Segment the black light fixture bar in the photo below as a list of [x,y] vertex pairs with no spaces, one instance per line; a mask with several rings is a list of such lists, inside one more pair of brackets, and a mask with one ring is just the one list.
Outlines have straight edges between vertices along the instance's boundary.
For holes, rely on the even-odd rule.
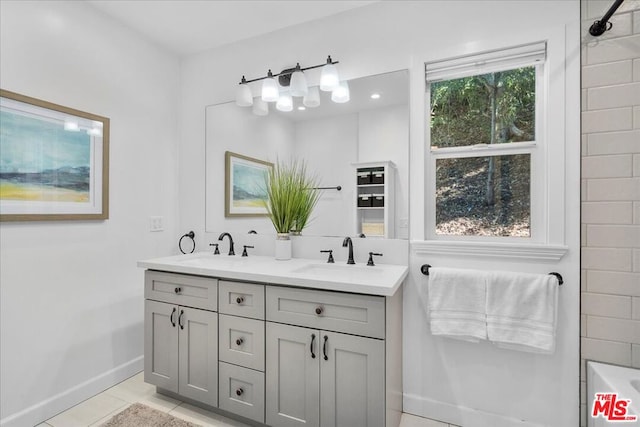
[[611,29],[613,24],[608,21],[615,12],[623,2],[625,0],[616,0],[610,8],[605,14],[601,20],[594,21],[594,22],[589,29],[589,32],[591,35],[596,37],[601,35],[605,32]]
[[[248,80],[243,76],[239,84],[245,84],[263,80],[271,77],[275,78],[281,76],[291,75],[295,71],[297,70],[297,67],[293,67],[295,68],[286,69],[277,74],[268,75],[261,77]],[[329,64],[335,65],[339,63],[339,61],[333,61],[329,55],[325,63],[304,68],[300,68],[301,71],[304,71],[312,69],[320,68]],[[271,72],[271,70],[268,71]]]

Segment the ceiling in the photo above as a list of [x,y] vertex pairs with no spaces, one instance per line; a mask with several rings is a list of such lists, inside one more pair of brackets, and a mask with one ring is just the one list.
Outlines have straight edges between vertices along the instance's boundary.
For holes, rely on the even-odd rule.
[[240,1],[174,0],[155,1],[143,0],[87,0],[92,5],[154,43],[180,56],[189,55],[291,26],[318,19],[370,4],[375,1],[333,1],[303,0],[289,1],[252,0]]

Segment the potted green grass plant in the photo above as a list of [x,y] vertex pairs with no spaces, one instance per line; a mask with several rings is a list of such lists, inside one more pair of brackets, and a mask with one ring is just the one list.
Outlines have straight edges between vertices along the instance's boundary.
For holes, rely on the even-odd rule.
[[291,233],[300,234],[303,228],[308,224],[312,212],[319,198],[319,192],[315,188],[317,184],[317,179],[307,174],[306,162],[298,160],[293,160],[288,163],[278,161],[267,177],[266,187],[268,198],[266,209],[277,233],[276,242],[276,259],[291,259],[291,244],[290,237]]

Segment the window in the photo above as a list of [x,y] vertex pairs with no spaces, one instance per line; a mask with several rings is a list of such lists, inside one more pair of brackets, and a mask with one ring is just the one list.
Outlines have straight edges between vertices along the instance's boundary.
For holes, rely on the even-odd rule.
[[429,102],[430,120],[427,139],[431,173],[427,187],[431,208],[427,216],[427,228],[430,238],[461,238],[460,236],[480,236],[484,238],[527,238],[536,242],[538,229],[545,225],[543,196],[545,177],[541,153],[543,148],[541,114],[546,44],[538,43],[530,45],[426,64],[427,101]]

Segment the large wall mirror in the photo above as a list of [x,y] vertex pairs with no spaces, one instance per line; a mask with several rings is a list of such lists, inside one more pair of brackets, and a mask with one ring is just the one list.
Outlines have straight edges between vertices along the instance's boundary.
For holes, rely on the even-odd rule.
[[375,215],[375,207],[368,211],[358,204],[359,194],[381,192],[380,188],[373,186],[369,189],[357,180],[358,167],[391,161],[387,191],[393,200],[393,207],[388,206],[392,220],[386,237],[408,239],[409,123],[408,86],[408,72],[404,70],[350,80],[350,101],[342,104],[331,102],[330,93],[321,92],[320,107],[297,110],[299,98],[294,98],[294,110],[290,112],[278,112],[271,103],[268,116],[260,116],[253,113],[251,107],[239,107],[233,102],[213,105],[206,107],[206,232],[226,231],[247,234],[251,229],[260,234],[276,234],[268,217],[225,217],[225,151],[268,162],[286,161],[292,158],[303,160],[307,163],[308,170],[319,178],[321,187],[341,187],[340,191],[333,189],[323,190],[309,225],[303,231],[303,236],[361,236],[361,221],[370,213]]

